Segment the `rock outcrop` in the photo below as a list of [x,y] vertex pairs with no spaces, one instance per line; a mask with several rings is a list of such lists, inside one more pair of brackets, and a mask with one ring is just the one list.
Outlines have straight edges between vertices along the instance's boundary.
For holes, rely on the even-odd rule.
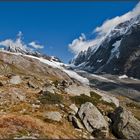
[[107,137],[108,135],[108,125],[102,114],[100,112],[92,103],[88,102],[84,103],[86,104],[82,104],[78,112],[78,115],[81,120],[86,128],[89,132],[94,134],[97,137],[104,138],[102,137]]
[[135,118],[132,114],[132,113],[128,111],[123,107],[118,107],[115,111],[113,116],[112,117],[113,122],[113,126],[112,126],[114,134],[118,135],[117,136],[117,137],[127,139],[139,139],[140,137],[140,121]]

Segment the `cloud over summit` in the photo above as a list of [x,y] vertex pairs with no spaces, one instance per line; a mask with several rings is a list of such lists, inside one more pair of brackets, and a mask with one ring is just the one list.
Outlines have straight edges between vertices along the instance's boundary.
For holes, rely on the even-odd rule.
[[101,26],[97,27],[93,30],[93,33],[96,33],[97,35],[94,39],[88,40],[86,40],[86,36],[83,34],[78,38],[73,40],[71,44],[69,44],[69,47],[72,52],[77,55],[79,52],[87,50],[88,48],[95,45],[101,41],[103,37],[104,36],[113,28],[117,25],[128,20],[137,16],[140,15],[140,1],[135,7],[134,9],[125,14],[124,15],[115,17],[111,19],[107,19],[106,22],[105,20]]
[[6,47],[7,48],[11,46],[12,48],[16,48],[16,47],[24,49],[26,49],[30,47],[31,47],[35,49],[41,49],[45,47],[42,45],[37,44],[35,41],[30,42],[29,44],[25,44],[22,40],[23,36],[23,34],[20,30],[17,35],[17,37],[14,41],[14,39],[8,39],[1,41],[0,42],[0,46]]

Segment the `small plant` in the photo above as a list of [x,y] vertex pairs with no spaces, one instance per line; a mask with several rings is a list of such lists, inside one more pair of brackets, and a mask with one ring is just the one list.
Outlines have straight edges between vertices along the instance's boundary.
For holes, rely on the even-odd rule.
[[51,93],[47,91],[45,91],[39,98],[40,102],[43,104],[58,104],[62,103],[63,99],[62,95],[56,94]]
[[59,83],[59,82],[60,81],[56,80],[54,81],[53,82],[54,86],[57,87]]
[[20,138],[21,137],[30,135],[29,134],[29,132],[27,130],[23,129],[21,131],[20,129],[14,137]]

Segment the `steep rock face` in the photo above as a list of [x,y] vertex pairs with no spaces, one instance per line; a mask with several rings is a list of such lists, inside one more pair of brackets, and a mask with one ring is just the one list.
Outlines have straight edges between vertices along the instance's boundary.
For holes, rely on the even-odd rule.
[[128,111],[123,107],[119,107],[117,108],[116,108],[113,118],[113,130],[116,135],[120,138],[131,139],[139,139],[140,131],[139,132],[140,126],[140,121],[135,118],[132,114],[132,113]]
[[140,28],[140,16],[135,17],[137,18],[130,19],[130,20],[120,24],[113,28],[104,38],[100,43],[95,46],[90,47],[87,51],[81,52],[72,62],[76,67],[77,68],[91,72],[95,72],[97,73],[104,72],[114,74],[126,74],[129,76],[140,78]]

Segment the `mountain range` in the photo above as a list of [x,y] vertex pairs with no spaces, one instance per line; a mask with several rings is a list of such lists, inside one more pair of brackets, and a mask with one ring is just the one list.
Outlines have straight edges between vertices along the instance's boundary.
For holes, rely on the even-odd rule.
[[140,133],[140,79],[140,16],[138,16],[127,21],[120,23],[112,29],[95,45],[89,47],[87,51],[80,52],[71,62],[71,64],[65,64],[58,58],[54,56],[48,56],[37,51],[24,44],[19,36],[15,41],[11,40],[7,40],[0,42],[0,46],[4,46],[0,51],[0,133],[0,139],[95,139],[99,138],[114,139],[118,138],[125,139],[139,139]]
[[140,15],[139,15],[117,25],[108,31],[108,33],[103,37],[101,41],[99,41],[96,45],[92,46],[91,46],[85,51],[81,51],[70,63],[74,65],[73,68],[75,69],[79,69],[87,71],[91,73],[107,73],[117,75],[121,75],[125,74],[129,76],[130,77],[140,78]]

